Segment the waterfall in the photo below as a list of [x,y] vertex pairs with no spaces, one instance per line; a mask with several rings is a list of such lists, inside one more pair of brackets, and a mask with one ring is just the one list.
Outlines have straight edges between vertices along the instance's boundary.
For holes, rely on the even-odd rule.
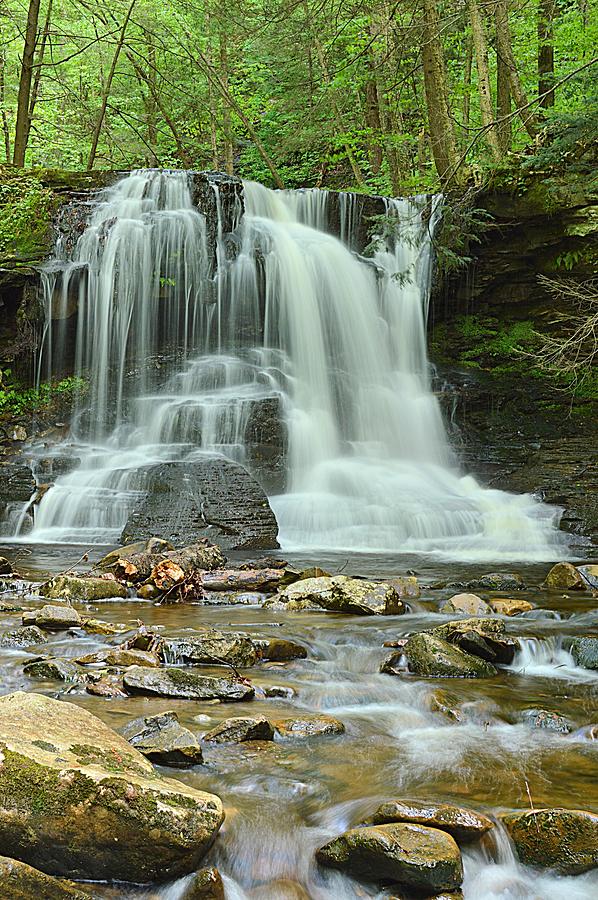
[[[69,451],[82,460],[79,469],[59,477],[38,506],[31,540],[58,542],[117,542],[133,503],[144,491],[144,470],[159,461],[192,460],[205,453],[220,453],[252,469],[265,485],[278,521],[282,548],[433,553],[453,558],[550,559],[559,554],[558,510],[538,503],[529,495],[517,496],[481,487],[472,477],[461,475],[447,440],[438,402],[431,389],[426,348],[426,321],[432,262],[432,235],[441,203],[424,197],[386,201],[386,220],[367,260],[355,253],[355,196],[342,194],[338,200],[342,241],[327,232],[329,195],[326,191],[275,192],[253,183],[244,183],[245,212],[234,229],[233,250],[223,232],[218,185],[213,185],[218,216],[214,267],[205,218],[193,204],[189,175],[179,172],[140,171],[130,175],[99,195],[88,225],[69,254],[61,243],[44,276],[48,328],[39,370],[45,374],[57,369],[65,346],[51,313],[75,293],[78,306],[75,373],[89,380],[89,392],[76,403]],[[256,470],[248,434],[254,413],[268,403],[284,421],[286,474],[282,481]]]

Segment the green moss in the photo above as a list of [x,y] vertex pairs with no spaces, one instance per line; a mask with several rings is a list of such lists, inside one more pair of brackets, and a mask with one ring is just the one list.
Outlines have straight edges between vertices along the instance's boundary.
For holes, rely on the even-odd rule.
[[57,199],[49,188],[43,186],[40,180],[36,177],[15,172],[4,167],[0,167],[0,257],[5,265],[7,261],[22,262],[41,261],[47,256],[50,248],[52,218],[57,207]]
[[12,373],[10,369],[0,370],[0,417],[11,417],[52,411],[65,403],[72,404],[76,398],[84,396],[88,389],[88,383],[86,379],[74,376],[53,382],[42,382],[38,388],[26,388],[17,382],[12,380]]
[[[81,765],[97,765],[109,772],[124,774],[129,773],[136,773],[148,778],[148,772],[145,767],[139,765],[132,754],[122,754],[113,749],[110,754],[101,748],[93,745],[72,745],[69,749]],[[150,778],[153,773],[149,773]]]
[[94,782],[82,773],[76,772],[67,780],[61,777],[60,771],[43,765],[16,752],[3,748],[2,752],[4,757],[0,781],[0,804],[5,808],[15,808],[21,810],[31,810],[34,814],[63,816],[65,805],[88,801],[96,790]]

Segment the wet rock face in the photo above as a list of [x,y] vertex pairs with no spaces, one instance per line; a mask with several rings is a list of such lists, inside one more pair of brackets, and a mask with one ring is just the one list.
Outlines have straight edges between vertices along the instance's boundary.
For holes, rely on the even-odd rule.
[[493,663],[504,664],[511,664],[520,645],[518,641],[506,634],[505,623],[497,619],[475,618],[453,621],[431,629],[429,633],[458,647],[467,652]]
[[157,776],[150,762],[92,714],[74,705],[38,695],[18,693],[0,697],[0,853],[8,853],[51,874],[84,879],[116,879],[135,882],[164,881],[193,871],[216,836],[223,819],[222,804],[217,796],[195,790],[180,782]]
[[239,667],[249,667],[255,665],[260,657],[258,650],[255,644],[248,636],[233,632],[227,633],[213,630],[197,635],[181,638],[165,639],[162,645],[162,656],[166,662],[182,662],[193,665],[206,664],[227,664]]
[[192,672],[176,668],[163,669],[158,671],[135,666],[126,670],[123,680],[124,686],[129,693],[145,695],[197,700],[220,700],[224,702],[236,702],[251,699],[254,695],[254,689],[248,682],[226,677],[215,677],[199,675]]
[[598,866],[598,815],[585,811],[556,808],[513,813],[502,816],[502,820],[514,844],[520,860],[526,865],[554,869],[564,875],[575,875],[580,874]]
[[202,739],[207,742],[222,743],[232,742],[237,743],[249,741],[270,741],[274,739],[274,730],[270,722],[263,716],[255,717],[239,717],[227,719],[203,735]]
[[566,562],[562,562],[557,564],[550,570],[545,579],[544,586],[550,589],[559,590],[584,590],[588,587],[586,581],[576,567]]
[[76,885],[72,882],[55,878],[33,868],[25,863],[5,857],[0,857],[0,882],[4,896],[13,900],[91,900],[92,895],[83,890],[83,886]]
[[330,611],[361,615],[393,615],[405,613],[405,607],[396,589],[391,584],[374,582],[339,575],[332,577],[318,577],[299,580],[280,591],[273,601],[288,609],[290,604],[299,604],[294,608],[323,608]]
[[124,543],[148,539],[156,534],[166,534],[175,545],[181,546],[193,543],[206,536],[214,540],[224,549],[273,549],[278,547],[277,537],[278,527],[265,494],[259,485],[243,467],[224,458],[213,456],[191,463],[166,463],[146,468],[146,496],[129,517],[121,538]]
[[458,846],[450,835],[440,830],[419,825],[401,823],[351,829],[318,850],[316,856],[319,863],[374,882],[387,879],[421,891],[436,892],[446,889],[459,888],[463,875],[461,858]]
[[522,718],[524,722],[532,727],[551,731],[562,734],[569,734],[572,730],[572,725],[562,716],[549,710],[543,709],[529,709],[524,712]]
[[0,637],[0,647],[22,648],[34,645],[47,643],[47,638],[39,628],[35,626],[27,626],[4,632]]
[[598,670],[598,637],[581,637],[579,638],[574,638],[571,645],[570,651],[577,665],[587,669]]
[[331,716],[325,715],[315,715],[317,716],[294,717],[276,721],[273,723],[277,733],[284,738],[304,739],[309,737],[329,735],[336,735],[344,733],[345,729],[343,723]]
[[178,768],[188,768],[202,763],[203,759],[202,752],[196,738],[190,731],[179,724],[176,712],[168,711],[158,715],[139,718],[127,724],[120,732],[129,743],[150,760],[158,764]]
[[74,600],[87,602],[118,597],[127,598],[127,591],[125,587],[114,580],[90,577],[62,576],[57,576],[41,586],[39,592],[44,598],[53,599]]
[[497,674],[497,670],[492,664],[469,653],[434,635],[423,632],[410,637],[405,647],[409,669],[413,673],[418,675],[436,677],[455,677],[478,678],[492,677]]
[[407,822],[434,827],[447,832],[459,842],[468,842],[479,838],[493,827],[494,823],[486,816],[473,810],[449,804],[437,804],[413,800],[393,800],[381,805],[368,820],[368,824],[377,825],[395,822]]
[[242,182],[239,178],[222,173],[208,172],[189,172],[193,205],[206,217],[207,238],[208,250],[212,257],[214,267],[216,263],[216,249],[218,234],[218,224],[219,216],[223,235],[226,235],[234,231],[242,216],[244,209],[244,199]]

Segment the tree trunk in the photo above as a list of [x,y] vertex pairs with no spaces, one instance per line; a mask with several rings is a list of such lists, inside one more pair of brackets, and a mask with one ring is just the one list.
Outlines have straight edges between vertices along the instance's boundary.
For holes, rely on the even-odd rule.
[[29,127],[28,122],[34,57],[37,39],[37,33],[40,5],[40,0],[30,0],[29,5],[19,84],[13,158],[13,165],[20,167],[24,167]]
[[104,121],[107,106],[118,60],[124,44],[128,25],[137,0],[131,0],[131,2],[122,25],[110,68],[104,87],[102,95],[102,101],[99,115],[94,129],[90,151],[87,166],[88,171],[92,169],[94,164],[100,136]]
[[[230,108],[228,104],[223,104],[223,121],[224,164],[226,173],[230,175],[234,175],[234,155],[232,133],[232,121]],[[221,76],[224,87],[228,92],[229,88],[229,76],[228,57],[227,36],[223,27],[221,27],[219,34],[220,68]]]
[[538,93],[540,97],[540,106],[546,109],[554,106],[555,98],[553,86],[554,82],[554,45],[553,22],[557,12],[556,0],[540,0],[538,11],[537,27],[538,37]]
[[423,15],[422,24],[423,37],[422,56],[423,60],[424,82],[432,154],[439,179],[443,186],[458,179],[457,164],[457,149],[454,125],[449,113],[448,100],[448,88],[443,49],[440,38],[439,23],[436,0],[422,0]]
[[499,53],[497,53],[496,88],[497,134],[501,150],[503,154],[508,152],[511,148],[512,144],[512,123],[509,117],[511,112],[511,89],[508,69]]
[[478,75],[478,88],[481,118],[485,131],[485,135],[492,154],[495,160],[499,160],[502,155],[494,119],[493,103],[490,84],[490,77],[488,57],[488,47],[484,24],[476,0],[468,0],[468,4],[472,33],[473,45],[475,49],[477,71]]
[[31,92],[27,122],[27,130],[25,143],[28,144],[31,126],[38,98],[45,52],[50,29],[53,0],[49,0],[36,63],[35,64],[35,74],[33,78],[33,84]]
[[530,137],[535,137],[536,131],[536,124],[534,115],[527,106],[527,99],[522,87],[514,57],[512,46],[512,41],[508,17],[508,0],[495,0],[495,11],[497,50],[508,72],[511,94],[523,124]]
[[4,49],[0,49],[0,112],[2,123],[2,128],[5,157],[7,163],[11,162],[11,146],[10,133],[5,106],[5,65],[6,59]]
[[470,94],[471,88],[471,83],[473,56],[473,40],[471,34],[468,34],[466,41],[466,52],[464,78],[463,117],[463,124],[465,129],[468,128],[470,120],[471,98]]
[[[214,87],[211,80],[208,78],[208,101],[210,125],[211,164],[214,171],[218,171],[220,167],[220,160],[218,144],[218,112]],[[207,39],[206,55],[208,66],[213,68],[211,17],[209,3],[206,3],[205,12]]]

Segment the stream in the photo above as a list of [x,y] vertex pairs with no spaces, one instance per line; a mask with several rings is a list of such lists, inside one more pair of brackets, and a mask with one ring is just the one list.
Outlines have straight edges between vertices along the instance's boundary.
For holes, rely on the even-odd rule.
[[[277,900],[398,896],[376,890],[316,864],[313,852],[326,841],[370,815],[381,802],[396,797],[453,802],[493,815],[503,810],[561,806],[598,811],[596,779],[598,731],[589,727],[598,721],[598,672],[577,667],[564,646],[568,637],[597,632],[598,610],[589,593],[563,595],[538,588],[548,569],[545,565],[515,566],[529,587],[517,594],[538,606],[528,613],[505,620],[509,634],[521,638],[521,651],[494,679],[441,679],[379,674],[379,665],[389,652],[382,644],[455,617],[435,612],[447,592],[429,588],[436,578],[467,580],[490,567],[442,565],[425,560],[367,555],[350,558],[331,555],[317,560],[332,573],[388,576],[415,569],[423,592],[405,616],[363,617],[318,612],[283,613],[250,606],[157,605],[141,600],[96,602],[85,610],[97,618],[134,627],[139,620],[169,636],[180,636],[206,626],[243,631],[253,637],[283,637],[301,642],[308,649],[308,658],[285,663],[262,663],[247,672],[256,686],[284,685],[296,691],[293,699],[259,699],[234,705],[154,698],[104,699],[75,688],[25,677],[21,669],[31,653],[0,649],[2,691],[32,690],[80,704],[117,730],[133,718],[175,709],[182,725],[199,735],[229,716],[265,714],[270,720],[301,713],[328,713],[344,722],[344,735],[294,740],[204,745],[204,764],[185,771],[157,767],[163,774],[220,795],[226,808],[226,821],[204,864],[217,865],[224,878],[227,900]],[[518,864],[504,831],[497,827],[491,840],[463,848],[465,900],[588,900],[598,895],[598,870],[573,878],[541,873]],[[13,556],[19,569],[33,579],[64,570],[78,557],[75,547],[12,547],[0,548]],[[122,635],[95,636],[79,631],[52,635],[44,651],[60,657],[76,657],[122,641]],[[184,897],[186,878],[152,889],[98,884],[91,889],[98,898],[157,898],[171,900]],[[531,726],[522,720],[525,709],[546,707],[572,723],[569,735]],[[430,709],[431,694],[439,688],[450,697],[450,705],[461,709],[463,721],[455,722]],[[1,612],[0,630],[15,625],[15,614]],[[284,555],[299,568],[307,558]],[[6,583],[0,600],[14,598]]]

